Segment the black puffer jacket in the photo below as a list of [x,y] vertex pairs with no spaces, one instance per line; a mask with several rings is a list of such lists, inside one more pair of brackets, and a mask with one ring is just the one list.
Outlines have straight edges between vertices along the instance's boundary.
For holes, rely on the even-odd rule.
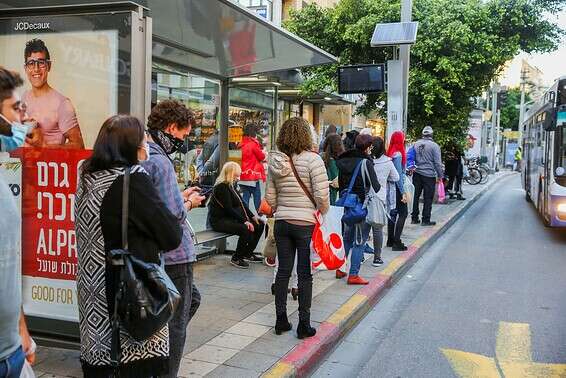
[[[380,190],[380,185],[373,167],[373,163],[369,156],[366,155],[357,149],[352,149],[341,154],[338,158],[336,162],[339,172],[339,189],[341,194],[343,190],[347,189],[355,169],[359,162],[363,159],[366,161],[367,166],[370,177],[371,184],[376,193]],[[365,195],[369,189],[369,183],[365,188],[362,176],[362,170],[360,167],[360,172],[355,181],[352,191],[353,193],[357,194],[361,201],[365,201]]]

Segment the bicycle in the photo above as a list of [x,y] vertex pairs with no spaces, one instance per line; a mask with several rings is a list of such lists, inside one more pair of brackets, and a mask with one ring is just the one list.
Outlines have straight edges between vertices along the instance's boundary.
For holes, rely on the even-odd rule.
[[467,175],[465,175],[464,179],[468,184],[473,185],[477,185],[481,183],[484,178],[482,172],[479,167],[478,160],[476,159],[470,159],[466,161],[466,165]]
[[477,169],[481,172],[482,178],[480,182],[482,184],[488,183],[487,182],[489,177],[490,171],[489,167],[485,163],[481,163],[480,158],[476,157],[468,160],[468,167]]

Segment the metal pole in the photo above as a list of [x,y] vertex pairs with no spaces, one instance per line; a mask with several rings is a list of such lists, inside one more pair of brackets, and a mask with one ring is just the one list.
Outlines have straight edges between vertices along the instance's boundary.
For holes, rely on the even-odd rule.
[[220,106],[221,118],[221,122],[219,130],[219,146],[220,150],[219,159],[220,164],[219,169],[223,168],[222,167],[228,159],[228,138],[229,116],[229,79],[223,79],[221,82],[221,101]]
[[521,72],[521,92],[520,105],[519,126],[518,124],[519,136],[518,145],[521,146],[522,144],[523,134],[522,136],[523,131],[522,129],[524,120],[525,112],[525,90],[527,74],[526,70],[523,69]]
[[278,86],[274,86],[273,101],[273,107],[272,126],[270,132],[270,148],[271,150],[275,150],[276,138],[278,127],[279,120],[278,115]]
[[[400,59],[403,65],[402,72],[403,107],[402,122],[403,131],[406,132],[407,130],[408,118],[407,119],[408,111],[408,81],[409,77],[410,57],[410,45],[401,45],[400,48]],[[412,19],[412,0],[402,0],[401,7],[401,22],[410,22]]]
[[492,86],[492,116],[491,145],[492,149],[491,154],[491,158],[492,170],[495,170],[496,164],[496,149],[497,145],[496,136],[497,121],[498,115],[497,102],[498,84],[494,82]]

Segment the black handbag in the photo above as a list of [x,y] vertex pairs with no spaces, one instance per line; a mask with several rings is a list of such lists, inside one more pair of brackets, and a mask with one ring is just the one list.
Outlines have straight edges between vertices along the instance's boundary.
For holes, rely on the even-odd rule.
[[125,169],[122,199],[123,204],[121,228],[122,232],[122,249],[109,251],[110,265],[118,266],[120,273],[119,287],[117,289],[114,305],[113,326],[112,358],[113,362],[118,363],[120,350],[119,343],[119,327],[123,328],[135,341],[144,341],[152,336],[170,321],[180,302],[181,297],[178,290],[165,271],[162,257],[159,264],[146,262],[134,256],[128,249],[128,217],[130,168]]

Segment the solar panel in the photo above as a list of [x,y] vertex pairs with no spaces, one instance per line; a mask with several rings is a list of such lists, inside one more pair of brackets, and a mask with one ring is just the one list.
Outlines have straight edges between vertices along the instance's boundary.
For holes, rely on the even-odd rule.
[[377,24],[374,31],[371,41],[371,47],[384,46],[390,46],[410,44],[415,44],[418,26],[418,22],[400,22],[398,23],[387,23]]

